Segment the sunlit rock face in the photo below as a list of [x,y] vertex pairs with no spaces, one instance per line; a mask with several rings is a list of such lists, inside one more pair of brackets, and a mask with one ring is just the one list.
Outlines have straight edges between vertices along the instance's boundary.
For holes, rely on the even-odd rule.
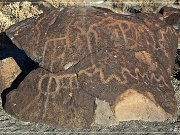
[[12,83],[20,73],[21,71],[19,67],[15,61],[12,57],[11,57],[4,59],[0,61],[0,93],[5,89],[11,86]]
[[163,121],[175,118],[177,110],[175,95],[170,79],[175,61],[175,56],[177,45],[177,34],[174,28],[161,19],[163,15],[157,14],[140,14],[132,16],[126,16],[117,14],[107,9],[88,7],[73,7],[62,10],[52,10],[36,18],[32,18],[14,25],[8,29],[6,33],[17,47],[21,49],[33,60],[39,64],[41,68],[32,71],[20,84],[16,90],[10,92],[7,96],[7,100],[5,106],[5,110],[12,115],[22,120],[27,121],[44,123],[58,127],[73,128],[86,128],[95,125],[116,125],[121,121],[137,120],[152,121]]

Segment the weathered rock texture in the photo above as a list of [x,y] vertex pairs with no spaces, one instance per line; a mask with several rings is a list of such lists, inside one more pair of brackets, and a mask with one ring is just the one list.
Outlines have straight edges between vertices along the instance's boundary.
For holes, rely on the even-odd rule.
[[[106,125],[101,116],[106,116],[110,119],[109,122],[116,124],[120,121],[134,120],[157,121],[162,121],[174,118],[177,111],[175,95],[169,78],[172,72],[177,44],[177,35],[174,29],[161,20],[162,15],[156,14],[141,14],[134,16],[125,16],[113,13],[109,10],[99,8],[87,7],[85,8],[67,8],[63,10],[53,10],[41,15],[39,18],[32,18],[16,24],[7,30],[7,34],[20,49],[23,49],[30,58],[39,63],[42,68],[35,70],[29,74],[17,89],[8,94],[5,110],[18,118],[27,121],[32,121],[46,123],[54,126],[71,128],[80,127],[90,127],[91,125],[98,124]],[[100,110],[107,110],[106,112]]]
[[[162,8],[163,12],[163,15],[165,18],[171,16],[173,14],[179,14],[180,9],[176,8],[168,7],[164,7]],[[170,20],[172,21],[177,21],[180,19],[178,18],[174,19]]]
[[13,58],[10,57],[0,61],[0,93],[5,89],[11,86],[12,83],[20,73],[21,71],[19,67]]
[[169,7],[165,7],[163,8],[163,12],[164,20],[165,20],[167,24],[174,26],[174,27],[177,31],[180,36],[180,29],[179,31],[180,27],[179,29],[180,25],[180,9],[173,8]]
[[[177,9],[168,7],[164,7],[163,9],[163,13],[164,19],[165,20],[167,24],[171,25],[176,29],[178,36],[178,49],[180,49],[180,9]],[[177,51],[177,61],[174,69],[177,73],[178,70],[180,73],[180,69],[179,56],[179,51]]]
[[180,49],[180,9],[177,9],[168,7],[164,7],[164,10],[163,15],[165,19],[165,21],[169,24],[174,26],[178,33],[178,49]]

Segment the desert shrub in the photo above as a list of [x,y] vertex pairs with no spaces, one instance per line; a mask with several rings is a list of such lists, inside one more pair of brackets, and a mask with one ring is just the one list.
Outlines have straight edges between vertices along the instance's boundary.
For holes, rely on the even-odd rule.
[[0,31],[3,31],[13,24],[20,21],[27,19],[25,18],[29,18],[31,17],[42,13],[42,11],[38,9],[38,7],[37,6],[33,6],[30,2],[24,1],[26,2],[19,2],[11,3],[7,5],[3,6],[2,10],[0,12],[0,19],[1,17],[0,24]]
[[163,6],[167,6],[174,7],[175,0],[162,0],[164,1],[160,0],[107,0],[105,3],[106,5],[116,12],[121,13],[126,13],[130,11],[128,10],[135,9],[142,12],[158,12]]
[[102,4],[103,1],[106,1],[104,0],[44,0],[49,3],[55,7],[58,8],[56,7],[61,7],[66,6],[64,7],[69,6],[83,6],[92,5],[96,5],[100,3]]

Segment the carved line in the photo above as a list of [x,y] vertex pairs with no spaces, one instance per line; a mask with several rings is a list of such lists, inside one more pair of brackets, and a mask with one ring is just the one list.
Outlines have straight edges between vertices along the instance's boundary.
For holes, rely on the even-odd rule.
[[[140,77],[144,79],[145,77],[152,82],[153,79],[158,82],[158,83],[162,81],[166,86],[169,86],[165,81],[163,76],[161,75],[158,77],[156,77],[154,73],[152,73],[150,79],[147,74],[143,73],[142,74],[138,68],[135,68],[135,75],[132,75],[128,69],[126,68],[122,68],[121,73],[123,77],[123,79],[120,79],[116,74],[112,74],[105,79],[105,78],[102,68],[97,68],[94,64],[93,66],[84,70],[79,71],[79,75],[85,74],[86,75],[89,77],[93,77],[95,74],[99,74],[100,80],[103,84],[107,84],[108,83],[114,79],[119,83],[121,84],[125,84],[128,83],[127,77],[123,74],[126,73],[128,73],[132,78],[136,79],[140,79]],[[88,72],[88,70],[92,70],[92,69],[94,70],[93,73]]]
[[[46,74],[42,76],[39,81],[38,86],[38,91],[39,89],[40,93],[44,93],[45,96],[47,97],[44,104],[44,111],[42,117],[43,118],[45,118],[47,114],[47,108],[49,101],[50,96],[58,92],[63,88],[64,89],[70,89],[68,90],[74,89],[78,89],[79,85],[78,87],[78,82],[76,74],[69,74],[61,75],[57,76],[52,74]],[[47,78],[45,77],[49,77],[49,80],[47,86],[47,91],[46,89],[47,93],[46,91],[45,94],[42,89],[42,85],[43,79]],[[55,79],[57,86],[55,91],[54,92],[50,92],[50,89],[52,88],[50,88],[52,80],[53,79]],[[69,82],[68,81],[67,85],[64,85],[63,83],[63,79],[67,79]],[[73,84],[73,80],[75,84],[74,86]],[[60,83],[61,81],[62,85],[61,87]]]
[[[46,58],[45,57],[46,51],[48,48],[48,47],[53,45],[54,46],[53,50],[56,48],[54,44],[54,42],[60,40],[58,41],[65,40],[66,40],[67,37],[60,37],[62,38],[57,38],[51,39],[45,42],[45,44],[42,57],[43,58],[42,62],[42,66],[43,66],[46,64],[44,63]],[[53,55],[55,52],[56,51],[53,51]],[[49,64],[52,66],[52,63]],[[49,68],[52,69],[52,67]],[[65,46],[64,45],[64,47],[65,47]],[[52,58],[52,55],[51,56]]]
[[[47,93],[44,95],[47,97],[44,103],[44,111],[42,117],[43,118],[45,118],[47,113],[47,108],[49,100],[50,95],[49,95],[51,83],[50,83],[52,80],[51,76],[48,81],[47,88]],[[41,89],[41,91],[42,91],[42,90]]]
[[[79,85],[78,87],[77,75],[75,74],[65,74],[57,76],[58,75],[54,75],[50,73],[49,72],[49,76],[48,74],[43,75],[40,79],[38,85],[38,90],[41,92],[43,92],[42,87],[43,83],[42,85],[42,81],[47,77],[49,77],[49,80],[47,90],[50,89],[50,85],[52,81],[52,79],[56,79],[55,80],[57,84],[56,92],[58,92],[61,88],[68,89],[78,89]],[[61,87],[60,82],[64,83],[63,82],[64,79],[70,80],[69,81],[67,85],[62,85]],[[73,85],[73,81],[75,81],[75,85]]]
[[[91,25],[88,30],[86,34],[88,48],[90,53],[92,53],[92,50],[89,37],[90,37],[89,35],[91,31],[93,34],[94,34],[96,39],[98,38],[97,32],[93,29],[93,27],[101,24],[105,21],[109,20],[109,18],[105,18],[107,19],[104,19],[98,23]],[[122,82],[122,80],[120,80],[117,76],[113,74],[113,75],[110,76],[107,80],[103,79],[100,80],[104,83],[106,83],[112,80],[113,78],[122,83]],[[102,79],[103,77],[104,79],[104,73],[103,75],[102,69],[95,68],[97,69],[94,71],[94,73],[99,72]],[[111,23],[111,25],[114,24],[113,25],[117,23],[117,21],[119,26],[121,30],[123,32],[125,31],[121,28],[120,24],[124,23],[125,22],[127,23],[127,21],[123,21],[119,22],[117,20],[115,21],[116,23]],[[144,26],[143,25],[144,31],[145,29],[148,34],[149,32],[149,36],[150,34],[152,40],[155,42],[155,41],[152,35],[154,35]],[[94,62],[92,56],[91,58],[91,62],[94,66]],[[138,41],[136,41],[132,39],[131,39],[132,41],[136,42]],[[126,81],[123,82],[124,84],[127,80],[126,79],[126,77],[125,79]],[[136,29],[136,35],[138,34]],[[131,25],[134,27],[134,26],[132,23]],[[86,71],[84,73],[88,74]],[[127,39],[125,36],[124,39]],[[125,33],[122,35],[126,35]],[[130,30],[130,25],[129,28]],[[130,72],[129,74],[131,75]],[[126,30],[127,32],[127,29]],[[129,39],[130,41],[130,38]],[[126,41],[127,43],[127,40]],[[139,73],[140,75],[140,72]]]
[[158,41],[159,44],[161,49],[164,53],[167,58],[169,58],[169,54],[167,52],[167,50],[166,50],[164,45],[162,44],[165,43],[166,45],[165,40],[166,42],[165,38],[166,32],[164,31],[159,31],[160,37],[160,39]]

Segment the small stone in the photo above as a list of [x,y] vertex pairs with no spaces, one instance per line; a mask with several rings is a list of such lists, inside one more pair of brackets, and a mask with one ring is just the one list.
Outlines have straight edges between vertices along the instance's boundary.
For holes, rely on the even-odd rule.
[[11,86],[12,83],[20,73],[21,71],[19,67],[13,58],[9,57],[9,58],[4,59],[0,61],[0,92],[1,92],[5,89]]

